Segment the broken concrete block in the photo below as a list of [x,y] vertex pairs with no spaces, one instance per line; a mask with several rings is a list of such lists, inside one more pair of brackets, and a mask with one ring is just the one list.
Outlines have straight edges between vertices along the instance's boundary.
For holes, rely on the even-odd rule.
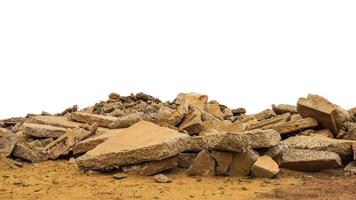
[[162,107],[157,114],[156,117],[158,121],[162,121],[167,123],[173,126],[177,126],[178,124],[182,122],[182,121],[188,113],[188,108],[182,104],[175,109],[174,110],[168,107]]
[[185,117],[178,127],[180,131],[186,131],[190,134],[188,135],[194,135],[198,134],[201,130],[202,127],[201,112],[196,109],[192,109]]
[[203,176],[214,175],[215,173],[215,161],[209,154],[206,150],[203,150],[197,155],[192,164],[187,171],[188,175],[193,176],[197,175],[199,176]]
[[349,117],[348,112],[339,107],[333,104],[321,96],[309,94],[307,98],[299,98],[297,108],[298,113],[304,117],[311,117],[317,120],[321,127],[330,129],[336,136],[343,124]]
[[214,103],[210,102],[211,103],[207,103],[205,107],[205,111],[212,115],[213,116],[221,120],[223,120],[225,115],[223,115],[225,114],[221,111],[220,106],[218,103]]
[[146,176],[150,176],[167,170],[175,168],[177,166],[178,158],[179,157],[175,156],[174,157],[163,159],[164,160],[145,162],[146,163],[137,164],[126,166],[122,166],[121,168],[123,172],[132,175]]
[[199,94],[195,93],[179,93],[175,100],[174,101],[176,104],[189,106],[189,105],[200,110],[204,110],[206,104],[208,100],[208,96],[206,95]]
[[33,147],[30,146],[23,143],[17,143],[15,147],[12,152],[13,157],[17,157],[33,163],[35,163],[47,160],[48,159],[47,155],[40,152],[41,150],[37,148]]
[[219,175],[225,175],[227,174],[233,158],[233,152],[229,152],[219,151],[213,150],[215,151],[210,152],[210,156],[215,160],[216,164],[216,174]]
[[326,137],[319,135],[311,135],[309,136],[299,136],[291,137],[281,142],[281,144],[288,146],[289,148],[302,149],[308,149],[313,150],[326,151],[333,152],[341,156],[341,158],[346,158],[352,155],[352,145],[356,141],[340,140]]
[[41,124],[54,126],[57,127],[68,128],[72,128],[79,127],[82,123],[70,121],[67,117],[63,116],[32,116],[25,122],[32,123]]
[[251,149],[247,149],[246,151],[242,152],[234,153],[232,161],[229,169],[229,173],[227,173],[231,176],[246,176],[250,174],[252,166],[253,166],[256,161],[259,157],[259,154],[255,151]]
[[148,120],[148,116],[142,113],[133,113],[119,118],[115,121],[109,124],[108,127],[108,128],[112,129],[125,128],[129,127],[134,124],[138,122],[139,121],[144,120]]
[[190,167],[193,162],[193,161],[197,155],[197,153],[181,153],[179,154],[178,155],[178,162],[177,166],[180,168],[187,169]]
[[9,157],[12,152],[14,148],[18,141],[18,137],[16,134],[6,130],[0,135],[0,157]]
[[95,123],[99,125],[97,126],[104,127],[109,127],[107,126],[118,119],[119,118],[109,116],[99,115],[87,113],[81,112],[73,112],[75,113],[71,113],[70,118],[72,120],[84,123],[90,124],[94,124]]
[[260,156],[254,164],[252,168],[252,172],[254,176],[258,177],[271,178],[277,174],[278,174],[279,170],[279,166],[278,165],[271,157],[267,156]]
[[162,160],[166,158],[172,157],[186,150],[187,146],[186,141],[189,136],[168,128],[158,126],[150,122],[144,121],[140,121],[120,133],[116,136],[110,138],[85,154],[77,159],[78,166],[82,169],[89,170],[105,170],[115,168],[126,165],[130,165],[150,161]]
[[318,123],[315,119],[311,118],[307,117],[309,118],[305,118],[298,120],[285,122],[281,123],[269,127],[267,128],[275,130],[278,132],[282,135],[284,135],[290,133],[316,127],[317,125],[318,127]]
[[244,138],[241,134],[227,133],[219,134],[221,133],[214,133],[206,135],[203,139],[205,144],[205,148],[219,150],[223,151],[242,152],[246,149],[249,145],[245,137]]
[[73,153],[74,155],[78,155],[83,154],[93,149],[100,144],[107,140],[107,139],[117,135],[121,133],[121,132],[126,129],[112,129],[114,130],[110,130],[105,133],[100,135],[96,135],[92,137],[88,138],[77,143],[76,144],[73,149]]
[[55,159],[62,155],[67,155],[72,149],[75,145],[75,144],[88,137],[94,134],[97,128],[97,124],[92,124],[88,129],[80,128],[76,128],[69,130],[58,138],[52,142],[47,145],[44,149],[44,150],[50,159]]
[[26,135],[27,135],[38,138],[57,138],[64,134],[67,130],[67,129],[59,127],[56,127],[48,125],[37,124],[27,123],[23,123],[22,128],[22,132]]
[[285,113],[296,114],[297,112],[297,107],[293,105],[283,104],[275,105],[274,103],[272,106],[273,111],[277,114],[280,115]]
[[267,109],[265,110],[260,112],[253,115],[257,120],[258,121],[265,120],[276,116],[276,113],[271,109]]
[[286,168],[299,171],[319,171],[327,169],[331,169],[341,167],[342,163],[341,164],[341,159],[339,155],[333,152],[324,151],[320,151],[304,149],[294,149],[290,148],[285,151],[279,156],[278,162],[282,168]]
[[236,134],[239,134],[244,137],[252,148],[269,148],[278,145],[281,139],[281,137],[279,133],[277,131],[270,129],[266,130],[256,129],[254,130],[246,131]]
[[288,121],[290,119],[291,115],[290,113],[284,113],[286,114],[279,115],[275,117],[272,117],[272,118],[260,121],[253,122],[249,124],[248,125],[245,129],[246,130],[258,129],[260,128],[269,129],[269,128],[274,126],[274,125],[282,123]]

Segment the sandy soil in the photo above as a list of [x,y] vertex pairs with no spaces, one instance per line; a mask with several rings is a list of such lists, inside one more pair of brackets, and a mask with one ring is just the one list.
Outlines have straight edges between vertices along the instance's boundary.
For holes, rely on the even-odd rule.
[[344,177],[340,171],[334,172],[312,173],[302,173],[284,170],[275,179],[260,179],[248,177],[241,178],[235,177],[189,177],[181,170],[176,170],[165,173],[173,179],[173,183],[157,183],[153,181],[152,177],[129,177],[124,179],[118,180],[113,179],[112,174],[88,173],[79,170],[75,164],[71,164],[66,161],[50,161],[37,164],[25,164],[23,167],[11,170],[0,170],[0,200],[13,199],[58,199],[62,200],[73,199],[146,199],[213,199],[211,200],[246,199],[355,199],[356,195],[356,177]]

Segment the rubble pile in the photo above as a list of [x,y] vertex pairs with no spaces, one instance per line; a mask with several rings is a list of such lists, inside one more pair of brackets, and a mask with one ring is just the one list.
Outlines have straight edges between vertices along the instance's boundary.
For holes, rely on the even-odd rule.
[[189,176],[221,175],[226,176],[250,176],[270,178],[276,176],[281,168],[302,171],[317,171],[345,167],[345,172],[352,174],[356,172],[356,109],[346,110],[317,95],[310,95],[300,98],[296,105],[279,104],[255,114],[246,114],[246,109],[242,108],[231,109],[215,101],[209,101],[208,96],[195,93],[181,93],[171,102],[164,102],[152,96],[142,93],[123,96],[112,93],[107,101],[102,101],[90,107],[79,110],[77,106],[73,106],[58,114],[43,112],[39,115],[32,114],[22,117],[0,120],[0,167],[8,169],[14,168],[24,161],[32,163],[58,159],[68,159],[72,163],[76,163],[81,170],[110,171],[120,171],[120,178],[130,175],[154,176],[157,182],[170,182],[169,177],[165,177],[162,172],[175,168],[184,169]]

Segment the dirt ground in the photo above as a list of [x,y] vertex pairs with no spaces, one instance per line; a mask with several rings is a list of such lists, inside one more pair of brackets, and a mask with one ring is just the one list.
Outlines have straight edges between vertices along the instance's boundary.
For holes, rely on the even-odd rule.
[[57,199],[61,200],[76,199],[115,199],[119,200],[134,199],[168,199],[172,200],[197,199],[213,199],[220,200],[237,199],[241,200],[248,199],[328,199],[356,199],[356,177],[344,176],[341,170],[318,173],[303,173],[286,170],[282,170],[278,177],[271,179],[266,179],[246,177],[189,177],[181,170],[175,170],[164,173],[173,179],[173,183],[157,183],[153,181],[152,177],[130,177],[119,180],[114,179],[111,174],[89,173],[80,171],[75,164],[71,164],[67,161],[60,160],[58,161],[50,161],[37,164],[26,164],[22,167],[10,170],[0,170],[0,200],[13,199]]

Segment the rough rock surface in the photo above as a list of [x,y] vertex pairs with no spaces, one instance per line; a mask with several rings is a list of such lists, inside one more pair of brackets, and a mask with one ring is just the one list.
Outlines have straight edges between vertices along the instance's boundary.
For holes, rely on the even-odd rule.
[[156,181],[154,182],[161,183],[168,183],[172,182],[172,179],[171,178],[166,176],[162,174],[158,174],[156,175],[152,178]]
[[281,139],[281,138],[280,134],[276,131],[271,129],[265,130],[256,129],[254,130],[246,131],[239,133],[242,136],[246,139],[249,145],[253,148],[269,148],[278,145]]
[[296,114],[297,112],[297,107],[293,105],[283,104],[275,105],[274,103],[272,106],[273,111],[277,114],[280,115],[285,113]]
[[304,118],[297,120],[290,121],[282,123],[277,124],[269,127],[271,129],[275,130],[281,134],[282,135],[299,131],[311,128],[314,128],[318,126],[318,122],[314,119],[309,117],[308,118]]
[[93,114],[82,112],[73,112],[75,113],[71,113],[70,118],[72,120],[84,123],[90,124],[94,124],[95,123],[99,125],[97,126],[104,127],[108,127],[108,125],[112,123],[118,119],[119,118],[114,117],[101,115]]
[[23,143],[17,143],[12,153],[13,156],[16,157],[21,158],[27,161],[34,163],[44,161],[48,159],[47,155],[40,152],[41,150],[34,147],[32,147]]
[[223,151],[242,152],[247,148],[249,144],[245,137],[244,138],[241,134],[229,133],[222,133],[224,134],[216,133],[206,135],[203,139],[206,148],[211,149],[219,150]]
[[200,110],[204,110],[206,104],[208,100],[208,97],[209,96],[196,93],[179,93],[174,101],[176,104],[189,106],[189,105]]
[[251,149],[249,149],[244,152],[242,152],[234,153],[233,157],[229,170],[229,175],[232,176],[246,176],[250,174],[251,170],[251,169],[253,165],[259,157],[259,154],[253,150]]
[[204,121],[202,124],[202,128],[199,134],[200,136],[206,135],[210,133],[216,132],[217,133],[237,133],[243,131],[243,124],[239,123],[233,123],[225,121]]
[[252,172],[254,176],[259,177],[271,178],[277,174],[278,174],[279,170],[279,166],[278,165],[271,157],[267,156],[262,156],[257,159],[252,168]]
[[299,171],[319,171],[327,169],[331,169],[340,167],[342,165],[340,156],[336,153],[325,151],[321,151],[302,149],[295,149],[289,148],[280,155],[278,162],[282,168],[286,168]]
[[122,171],[128,174],[134,175],[147,176],[153,175],[164,171],[167,170],[177,167],[178,158],[179,157],[175,156],[173,157],[157,161],[152,161],[139,164],[136,164],[127,166],[123,166],[121,167]]
[[199,133],[201,131],[202,127],[201,112],[196,109],[191,109],[187,115],[185,117],[178,127],[180,131],[186,131],[191,135],[195,135]]
[[193,176],[197,175],[199,176],[203,176],[214,175],[215,173],[215,165],[216,167],[215,161],[209,154],[206,150],[203,150],[197,155],[192,164],[187,171],[188,175]]
[[11,154],[14,148],[18,141],[18,139],[17,135],[9,131],[4,131],[2,135],[0,135],[0,156],[7,157]]
[[45,116],[40,115],[36,116],[32,116],[27,120],[30,124],[31,123],[41,124],[55,126],[55,127],[72,128],[78,127],[83,123],[71,121],[66,117],[64,116]]
[[139,121],[144,120],[148,120],[148,116],[142,113],[134,113],[121,117],[115,121],[114,121],[108,125],[108,128],[112,129],[125,128],[129,127],[134,124],[138,122]]
[[22,132],[27,135],[39,138],[57,138],[64,134],[67,130],[68,129],[46,125],[36,124],[28,123],[24,123],[22,126]]
[[194,160],[197,155],[197,153],[182,153],[178,154],[178,162],[177,166],[180,168],[187,169],[190,167]]
[[348,172],[348,175],[356,175],[356,161],[353,161],[349,163],[345,166],[344,170],[347,174]]
[[105,170],[119,167],[121,166],[135,164],[150,161],[160,160],[174,156],[183,151],[187,148],[185,141],[189,136],[168,128],[158,126],[152,123],[144,121],[141,121],[123,131],[118,135],[110,138],[85,154],[77,159],[77,162],[80,168],[91,170]]
[[347,112],[339,107],[333,104],[321,96],[309,94],[307,98],[299,98],[297,105],[297,110],[300,115],[304,117],[311,117],[317,120],[320,126],[330,129],[336,136],[343,124],[349,117]]
[[225,175],[227,174],[233,158],[233,152],[216,151],[212,151],[211,153],[210,151],[210,156],[215,160],[216,164],[216,174],[219,175]]

